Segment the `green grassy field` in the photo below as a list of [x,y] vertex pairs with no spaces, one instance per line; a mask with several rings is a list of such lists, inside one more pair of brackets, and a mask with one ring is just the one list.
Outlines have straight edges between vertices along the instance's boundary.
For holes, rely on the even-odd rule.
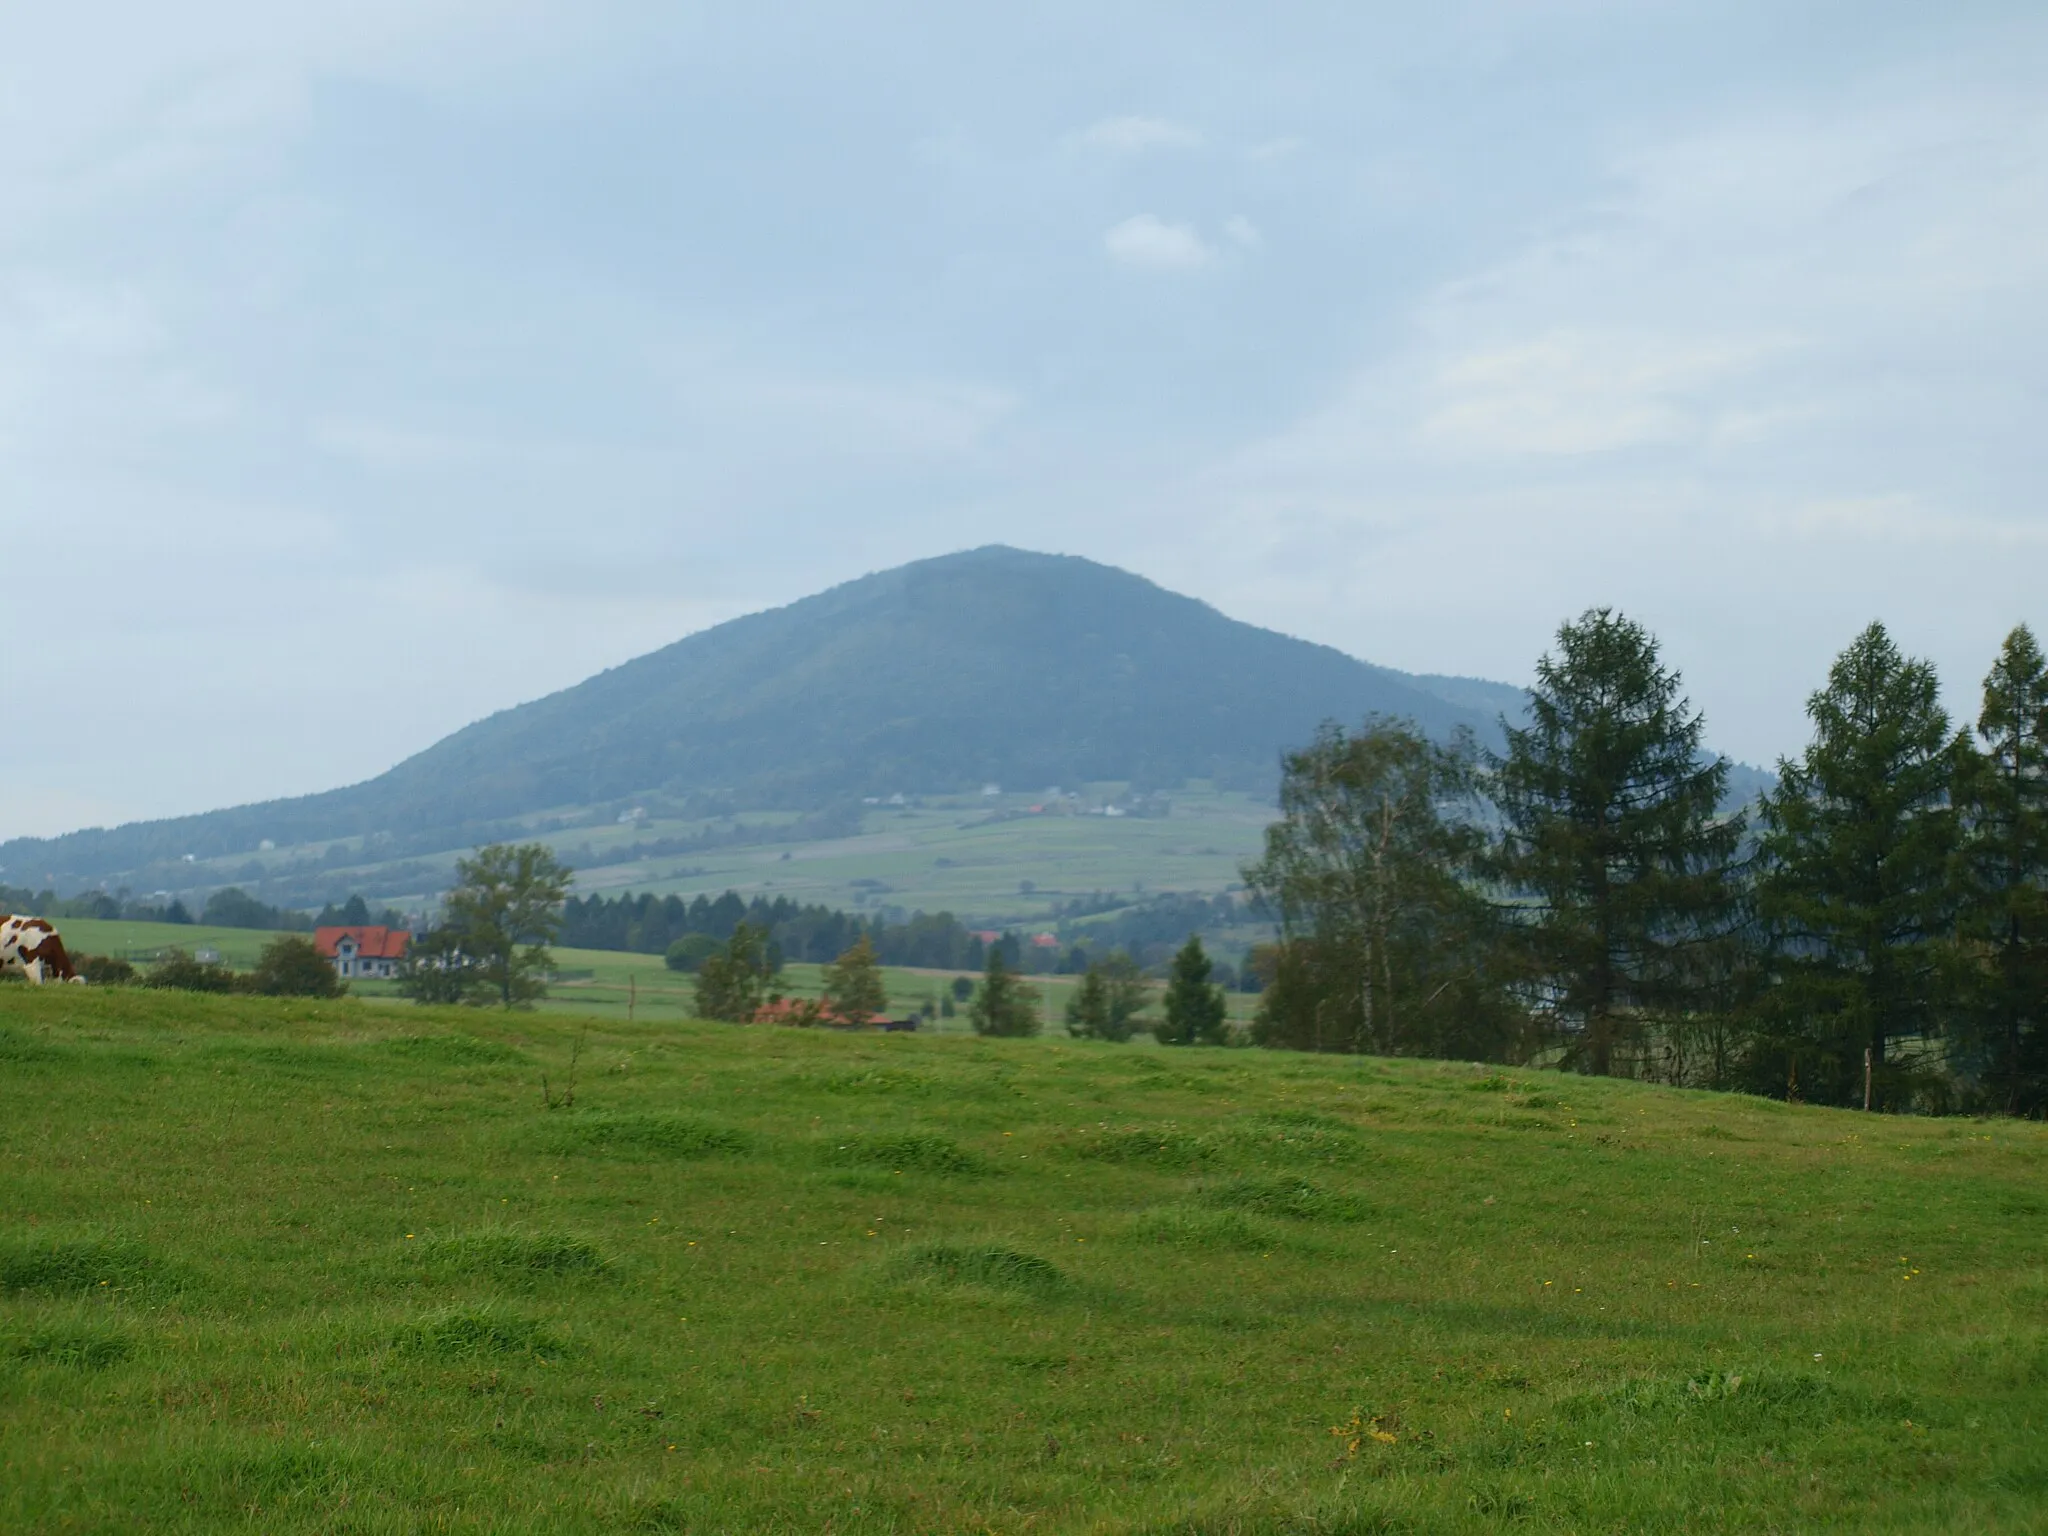
[[[0,992],[0,1530],[90,1532],[854,1532],[2019,1531],[2048,1529],[2048,1130],[2036,1124],[1888,1119],[1540,1074],[1233,1051],[819,1032],[65,988]],[[574,1108],[544,1108],[541,1077],[559,1100],[581,1040]]]
[[[1067,815],[1062,804],[1027,795],[936,799],[914,807],[867,809],[857,835],[821,840],[706,849],[581,868],[577,892],[613,894],[626,890],[715,897],[729,889],[853,909],[949,910],[982,925],[1040,922],[1061,899],[1096,892],[1221,892],[1239,880],[1242,864],[1258,856],[1274,807],[1253,797],[1194,784],[1172,793],[1170,817]],[[336,895],[354,890],[403,908],[446,889],[464,849],[388,862],[340,863],[321,876],[322,888]],[[525,818],[535,829],[572,817],[580,824],[531,834],[578,865],[586,844],[597,856],[728,828],[728,822],[654,820],[634,825],[583,821],[581,813],[569,807]],[[234,883],[262,893],[264,876],[288,869],[296,858],[326,853],[325,843],[201,861],[183,869],[194,889],[187,905],[198,911],[203,890]],[[737,820],[749,826],[793,821],[795,814],[747,812]],[[419,889],[422,870],[431,874],[431,889]]]
[[[555,952],[562,977],[541,1004],[542,1010],[654,1021],[679,1021],[692,1017],[694,979],[667,969],[660,956],[562,947]],[[171,948],[217,950],[226,964],[243,971],[252,967],[263,946],[278,935],[266,931],[164,924],[65,919],[61,931],[73,952],[149,958]],[[906,1015],[946,991],[956,975],[976,979],[978,973],[885,967],[884,972],[892,1009]],[[1061,1032],[1065,1006],[1079,978],[1049,975],[1029,979],[1042,998],[1048,1029]],[[816,997],[822,989],[820,965],[790,963],[779,976],[777,986],[791,997]],[[410,1007],[393,982],[352,981],[350,992],[366,1001]],[[1247,1024],[1256,1008],[1256,996],[1228,993],[1231,1018]],[[970,1031],[964,1014],[953,1019],[937,1019],[924,1027],[946,1034]]]

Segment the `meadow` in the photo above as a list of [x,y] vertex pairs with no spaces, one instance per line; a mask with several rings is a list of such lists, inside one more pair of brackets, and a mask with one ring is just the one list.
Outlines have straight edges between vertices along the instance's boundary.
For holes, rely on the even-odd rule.
[[[563,947],[554,950],[558,977],[539,1006],[543,1011],[674,1022],[693,1017],[694,977],[668,970],[661,956]],[[143,922],[64,919],[61,932],[74,953],[125,956],[146,967],[148,959],[172,948],[215,950],[230,967],[248,971],[275,932]],[[948,991],[957,976],[976,981],[980,973],[904,967],[883,967],[892,1012],[907,1016]],[[1027,979],[1041,997],[1048,1031],[1063,1032],[1064,1009],[1079,984],[1079,977],[1047,975]],[[776,987],[790,997],[811,998],[821,994],[823,966],[791,962],[777,976]],[[350,994],[367,1002],[411,1009],[393,982],[356,979],[350,983]],[[1257,1004],[1254,994],[1227,993],[1231,1018],[1248,1025]],[[920,1027],[940,1033],[971,1033],[963,1004],[956,1018],[935,1018]],[[1147,1026],[1158,1018],[1157,1004],[1144,1018]]]
[[948,1036],[884,1036],[622,1019],[15,985],[0,993],[0,1530],[97,1532],[1275,1532],[2022,1531],[2048,1529],[2048,1128],[2028,1123],[1901,1119],[1466,1065]]
[[[728,831],[736,822],[656,819],[625,826],[576,807],[561,807],[524,818],[530,838],[556,849],[578,871],[578,894],[632,892],[717,896],[729,889],[851,909],[947,910],[996,927],[1042,921],[1057,901],[1093,893],[1221,892],[1238,881],[1242,864],[1257,857],[1274,810],[1270,801],[1193,782],[1171,795],[1172,815],[1154,817],[1071,814],[1072,807],[1030,796],[936,798],[912,806],[867,808],[857,833],[836,838],[704,848],[613,863],[592,863],[585,857],[618,858],[637,848]],[[454,863],[468,848],[394,861],[351,862],[345,855],[319,876],[322,893],[362,892],[376,903],[412,906],[452,884]],[[262,895],[265,878],[286,874],[301,857],[327,855],[329,844],[282,846],[257,855],[205,860],[184,868],[181,878],[203,888],[237,883]],[[735,821],[756,828],[795,821],[795,813],[746,812]],[[1108,796],[1124,786],[1094,786]]]

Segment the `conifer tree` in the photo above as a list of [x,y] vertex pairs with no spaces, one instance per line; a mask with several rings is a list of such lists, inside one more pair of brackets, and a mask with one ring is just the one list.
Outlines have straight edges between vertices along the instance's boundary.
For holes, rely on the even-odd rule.
[[1089,964],[1075,995],[1070,999],[1065,1013],[1068,1033],[1078,1038],[1097,1038],[1120,1042],[1128,1040],[1135,1031],[1137,1018],[1146,1006],[1146,985],[1141,972],[1127,953],[1119,950]]
[[856,943],[838,956],[823,972],[822,1002],[826,1010],[842,1022],[866,1024],[873,1016],[887,1011],[888,1001],[886,986],[872,943],[864,932]]
[[1941,1018],[1954,905],[1950,863],[1958,842],[1951,801],[1955,756],[1932,665],[1904,657],[1881,624],[1873,623],[1834,661],[1825,687],[1808,700],[1814,736],[1800,761],[1781,760],[1779,786],[1763,802],[1761,850],[1766,869],[1760,903],[1779,946],[1776,1008],[1788,1090],[1821,1102],[1862,1104],[1868,1050],[1873,1108],[1899,1103],[1907,1094],[1907,1064],[1893,1060],[1894,1045],[1932,1037]]
[[2048,660],[2024,624],[2011,632],[1985,682],[1977,732],[1984,746],[1981,753],[1965,749],[1958,760],[1958,806],[1963,822],[1962,935],[1986,956],[1969,1032],[1992,1102],[2010,1114],[2036,1114],[2048,1103]]
[[999,942],[988,945],[986,967],[981,985],[977,988],[969,1005],[969,1016],[976,1033],[985,1036],[1025,1037],[1038,1035],[1044,1024],[1036,991],[1009,967],[1004,954],[1004,945]]
[[1527,727],[1506,726],[1507,752],[1493,759],[1491,790],[1503,822],[1497,874],[1522,904],[1512,909],[1535,1003],[1558,1027],[1570,1061],[1594,1075],[1612,1073],[1617,1052],[1647,1015],[1682,1016],[1705,1000],[1691,982],[1690,953],[1720,932],[1735,892],[1731,868],[1743,834],[1742,818],[1719,816],[1727,764],[1701,758],[1702,718],[1682,695],[1680,676],[1662,665],[1655,640],[1642,626],[1609,609],[1594,609],[1558,630],[1556,652],[1539,660]]
[[1210,982],[1213,966],[1198,935],[1191,935],[1174,959],[1163,1003],[1164,1018],[1154,1031],[1156,1039],[1167,1045],[1222,1044],[1227,1037],[1227,1004],[1221,988]]

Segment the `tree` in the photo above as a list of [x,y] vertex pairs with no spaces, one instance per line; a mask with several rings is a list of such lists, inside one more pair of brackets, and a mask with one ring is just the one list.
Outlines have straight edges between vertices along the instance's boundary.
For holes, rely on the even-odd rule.
[[546,993],[544,977],[553,960],[548,946],[561,930],[561,908],[573,874],[544,844],[491,845],[456,864],[457,885],[444,900],[444,925],[470,963],[464,971],[472,1001],[496,1001],[504,1007],[524,1006]]
[[231,969],[219,963],[199,961],[182,949],[172,948],[162,952],[145,975],[142,985],[146,987],[223,994],[242,990],[241,981]]
[[1227,1036],[1227,1004],[1222,990],[1211,982],[1212,965],[1198,935],[1191,935],[1174,959],[1163,1001],[1164,1018],[1154,1031],[1156,1039],[1166,1045],[1223,1044]]
[[698,969],[695,990],[695,1010],[701,1018],[743,1023],[751,1021],[766,999],[768,983],[773,973],[765,929],[743,920],[735,926],[722,952],[703,961]]
[[1733,864],[1745,830],[1741,816],[1718,817],[1727,777],[1726,762],[1702,760],[1703,719],[1682,695],[1680,675],[1662,666],[1654,638],[1643,627],[1609,609],[1593,609],[1559,629],[1556,651],[1539,660],[1527,727],[1506,726],[1506,755],[1492,757],[1491,789],[1503,831],[1494,872],[1521,903],[1514,911],[1533,1001],[1555,1022],[1570,1062],[1597,1076],[1613,1072],[1616,1054],[1646,1015],[1679,1016],[1703,1003],[1702,995],[1688,984],[1688,951],[1722,930],[1735,895]]
[[822,1001],[826,1010],[842,1022],[866,1024],[877,1014],[887,1013],[888,1005],[887,989],[870,939],[864,933],[855,944],[843,952],[822,973]]
[[1891,1061],[1894,1043],[1932,1037],[1937,1027],[1951,953],[1948,942],[1954,911],[1951,864],[1958,838],[1950,799],[1956,758],[1932,665],[1903,657],[1882,625],[1874,622],[1835,660],[1825,687],[1808,700],[1815,735],[1799,761],[1780,761],[1780,785],[1763,802],[1761,851],[1766,871],[1759,899],[1778,948],[1777,1031],[1788,1091],[1835,1104],[1863,1103],[1864,1051],[1869,1051],[1873,1108],[1899,1102],[1910,1093],[1909,1065]]
[[1001,944],[990,944],[988,948],[984,979],[970,1001],[968,1012],[975,1033],[985,1036],[1025,1037],[1040,1034],[1043,1022],[1038,996],[1033,986],[1011,969]]
[[250,989],[262,995],[328,998],[340,996],[346,989],[330,960],[322,955],[311,939],[294,934],[273,939],[265,946],[249,979]]
[[2024,624],[2011,632],[1985,682],[1977,732],[1984,750],[1959,752],[1957,801],[1962,820],[1962,935],[1985,954],[1987,964],[1976,991],[1969,1035],[1994,1103],[2011,1114],[2039,1114],[2048,1104],[2048,661]]
[[1469,884],[1487,836],[1462,809],[1474,795],[1475,753],[1469,740],[1434,746],[1402,721],[1375,720],[1354,736],[1326,723],[1310,746],[1284,758],[1279,820],[1267,829],[1264,858],[1244,871],[1247,885],[1281,930],[1281,946],[1255,948],[1245,972],[1266,982],[1253,1032],[1257,1043],[1301,1049],[1497,1058],[1515,1033],[1515,1013],[1490,964],[1491,909]]
[[422,1005],[449,1005],[460,1003],[469,991],[468,958],[463,952],[459,935],[445,925],[421,936],[410,945],[396,982],[399,993]]
[[1138,1017],[1147,1006],[1147,985],[1138,966],[1128,953],[1118,950],[1087,965],[1080,986],[1068,1002],[1065,1017],[1068,1034],[1080,1038],[1096,1038],[1119,1042],[1128,1041],[1136,1030]]
[[722,947],[718,941],[705,933],[689,933],[675,940],[665,951],[664,962],[669,970],[686,973],[695,972],[707,961],[720,952]]

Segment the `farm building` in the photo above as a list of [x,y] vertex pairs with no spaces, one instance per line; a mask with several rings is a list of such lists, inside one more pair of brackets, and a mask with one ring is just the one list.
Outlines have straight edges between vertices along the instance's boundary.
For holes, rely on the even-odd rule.
[[407,952],[410,936],[406,931],[377,926],[323,927],[316,930],[315,943],[320,953],[334,964],[337,974],[344,978],[389,978],[395,975]]

